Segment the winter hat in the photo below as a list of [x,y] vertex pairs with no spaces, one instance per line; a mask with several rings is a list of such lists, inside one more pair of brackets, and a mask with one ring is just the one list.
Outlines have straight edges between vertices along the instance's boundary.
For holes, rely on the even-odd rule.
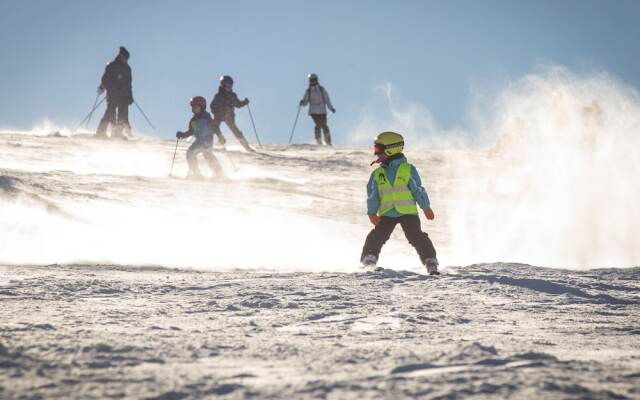
[[128,59],[130,56],[130,54],[127,49],[123,46],[122,45],[119,49],[119,56],[123,56]]

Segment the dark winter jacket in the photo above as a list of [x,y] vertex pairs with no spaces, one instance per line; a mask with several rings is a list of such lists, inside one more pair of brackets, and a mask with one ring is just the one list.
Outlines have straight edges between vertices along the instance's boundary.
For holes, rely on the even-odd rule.
[[248,102],[239,100],[237,94],[234,92],[228,92],[221,86],[210,105],[211,110],[216,118],[220,120],[224,120],[235,117],[235,110],[233,109],[243,107],[248,104]]
[[189,123],[188,129],[186,132],[186,136],[195,136],[196,141],[207,147],[211,146],[213,143],[213,135],[216,130],[213,124],[213,120],[210,114],[206,111],[202,111],[192,117]]
[[107,92],[107,100],[110,102],[126,102],[130,105],[133,101],[132,90],[132,75],[130,66],[118,58],[107,65],[101,80],[101,85]]

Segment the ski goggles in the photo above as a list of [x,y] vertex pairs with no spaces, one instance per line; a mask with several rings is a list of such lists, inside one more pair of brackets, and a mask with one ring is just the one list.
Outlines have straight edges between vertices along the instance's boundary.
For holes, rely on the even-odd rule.
[[391,150],[397,147],[400,147],[404,145],[403,141],[395,143],[387,145],[386,145],[382,143],[374,143],[373,154],[375,155],[384,154],[387,149]]

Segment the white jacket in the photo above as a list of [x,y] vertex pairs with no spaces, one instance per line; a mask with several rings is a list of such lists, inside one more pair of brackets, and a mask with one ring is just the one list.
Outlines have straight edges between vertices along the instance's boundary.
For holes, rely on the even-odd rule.
[[333,107],[329,95],[325,89],[320,85],[315,85],[309,87],[306,91],[302,100],[302,105],[305,106],[309,103],[309,114],[327,114],[327,106],[330,110],[334,108]]

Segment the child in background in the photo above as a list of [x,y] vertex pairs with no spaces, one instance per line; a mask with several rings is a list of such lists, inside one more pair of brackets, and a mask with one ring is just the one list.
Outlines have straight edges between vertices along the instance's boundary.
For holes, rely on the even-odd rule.
[[195,140],[189,148],[186,155],[189,168],[189,172],[186,178],[197,179],[202,179],[204,178],[200,171],[197,161],[197,155],[202,154],[208,162],[212,171],[216,176],[225,177],[220,165],[212,152],[213,140],[213,136],[215,129],[211,115],[206,110],[206,99],[201,96],[196,96],[190,100],[193,116],[189,123],[188,131],[184,132],[178,131],[175,136],[179,139],[195,136]]
[[214,133],[218,135],[220,144],[224,145],[226,141],[221,132],[220,126],[223,121],[226,124],[246,151],[251,152],[256,152],[249,144],[242,132],[237,126],[235,119],[235,108],[240,108],[249,104],[249,99],[246,98],[241,102],[233,89],[234,82],[231,76],[225,75],[220,78],[220,85],[218,91],[215,95],[210,107],[214,117],[213,124],[215,129]]

